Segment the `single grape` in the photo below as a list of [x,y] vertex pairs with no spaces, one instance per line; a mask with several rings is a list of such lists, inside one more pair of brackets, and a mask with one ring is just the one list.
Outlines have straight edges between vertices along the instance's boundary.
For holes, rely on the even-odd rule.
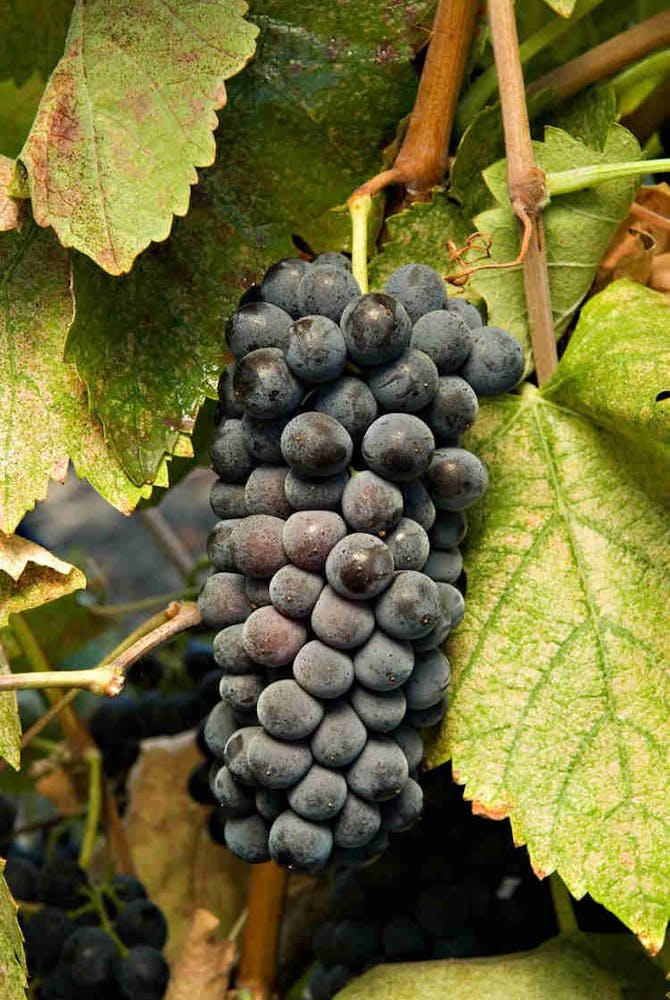
[[337,922],[333,932],[333,945],[332,952],[337,962],[350,968],[355,969],[368,962],[378,953],[380,946],[378,929],[376,925],[368,920],[345,919]]
[[388,733],[388,736],[396,742],[402,749],[406,757],[410,774],[417,770],[422,760],[424,751],[423,742],[419,733],[410,725],[403,723],[394,730]]
[[275,348],[263,348],[249,353],[237,363],[233,379],[235,398],[243,408],[244,412],[260,418],[275,419],[291,413],[300,403],[304,390],[289,369],[282,352]]
[[269,826],[259,814],[240,818],[227,818],[225,825],[225,840],[227,848],[238,858],[252,864],[264,862],[270,860],[269,839]]
[[341,472],[348,466],[352,456],[353,444],[350,436],[344,427],[327,414],[315,411],[298,414],[287,424],[281,436],[281,447],[284,460],[298,475],[315,478],[329,477]]
[[448,659],[438,650],[416,654],[414,671],[404,688],[408,707],[413,710],[430,708],[442,700],[448,688],[451,678],[451,669]]
[[219,407],[224,417],[228,417],[235,418],[242,417],[244,410],[235,399],[234,392],[233,381],[236,364],[232,363],[222,372],[219,378],[217,394],[218,392]]
[[407,352],[395,360],[372,371],[369,378],[369,384],[379,405],[386,410],[398,412],[415,412],[422,409],[429,404],[435,395],[438,385],[438,371],[432,358],[426,353],[412,346]]
[[445,714],[447,709],[447,698],[444,699],[426,709],[407,709],[405,720],[407,723],[418,729],[426,728],[436,725],[441,721]]
[[309,511],[296,512],[288,518],[284,528],[283,537],[284,548],[291,561],[297,566],[311,572],[320,572],[324,569],[327,557],[334,545],[347,534],[346,526],[340,515],[331,511]]
[[282,615],[272,606],[266,606],[257,609],[250,614],[244,623],[243,636],[244,649],[253,660],[266,667],[279,667],[290,663],[306,640],[307,630],[303,624]]
[[248,451],[242,429],[242,421],[235,419],[227,419],[219,427],[209,451],[211,465],[215,473],[225,482],[236,483],[244,482],[256,463],[254,458]]
[[395,799],[381,804],[381,816],[382,826],[387,830],[394,833],[406,831],[412,827],[421,816],[423,809],[423,792],[420,785],[409,777],[400,794]]
[[232,572],[237,570],[230,542],[230,537],[233,529],[241,522],[242,518],[233,518],[219,521],[209,534],[207,541],[207,556],[217,570]]
[[313,479],[302,477],[291,469],[288,473],[284,482],[284,490],[286,498],[294,510],[327,510],[337,508],[339,504],[348,480],[348,473],[344,471],[334,476],[320,479]]
[[412,644],[416,652],[425,652],[441,648],[449,634],[452,624],[450,615],[442,604],[442,612],[437,624],[431,631],[421,638],[413,640]]
[[390,636],[397,639],[415,639],[427,634],[438,623],[441,611],[438,591],[435,582],[422,573],[410,570],[397,573],[391,585],[383,595],[377,600],[375,613],[378,625]]
[[426,532],[419,523],[404,516],[386,539],[387,546],[392,556],[395,570],[421,570],[429,557],[430,551],[430,543]]
[[239,727],[235,723],[234,717],[229,707],[220,702],[211,709],[206,721],[204,731],[204,739],[208,750],[215,758],[222,759],[227,741]]
[[309,616],[325,583],[322,577],[289,564],[278,570],[274,575],[270,583],[270,598],[275,608],[283,614],[292,618],[303,618]]
[[399,484],[399,488],[403,496],[404,516],[416,522],[428,532],[434,524],[436,516],[436,510],[430,495],[420,481]]
[[423,568],[423,572],[437,582],[454,583],[461,574],[463,566],[462,556],[458,547],[441,551],[437,550],[433,551]]
[[483,323],[480,313],[476,307],[462,298],[452,297],[447,297],[444,308],[450,312],[459,315],[465,322],[469,329],[474,330],[481,328]]
[[283,546],[282,537],[285,521],[278,517],[262,514],[245,517],[233,530],[230,541],[234,559],[239,570],[246,574],[257,577],[270,577],[289,562]]
[[33,902],[37,900],[38,890],[39,871],[33,863],[23,858],[10,856],[5,863],[4,874],[7,884],[14,899],[24,902]]
[[328,317],[335,322],[339,322],[347,303],[360,293],[360,289],[351,272],[340,266],[323,264],[318,267],[309,269],[302,278],[298,287],[299,314],[304,316],[317,314]]
[[449,611],[450,614],[452,627],[454,627],[460,623],[464,617],[465,603],[463,596],[457,588],[449,584],[440,583],[438,586],[441,601],[444,609]]
[[365,801],[349,791],[346,796],[346,801],[333,827],[334,844],[344,848],[354,848],[362,846],[370,842],[380,829],[381,817],[379,806],[375,803]]
[[271,604],[269,589],[269,582],[267,578],[258,578],[247,576],[245,578],[245,592],[250,603],[252,610]]
[[405,695],[401,689],[381,692],[377,691],[371,691],[361,686],[355,686],[350,695],[350,701],[354,709],[370,732],[377,733],[388,733],[397,727],[402,721],[405,715],[406,705]]
[[343,253],[333,251],[329,251],[318,254],[311,262],[312,266],[316,267],[326,265],[343,267],[351,272],[352,264],[350,259]]
[[310,397],[310,404],[313,410],[325,413],[337,420],[349,433],[353,441],[360,440],[368,426],[376,419],[378,408],[375,398],[366,382],[352,376],[343,376],[333,383],[319,388]]
[[359,756],[349,768],[347,774],[347,781],[350,789],[357,795],[367,801],[379,802],[390,799],[399,794],[408,778],[409,771],[406,757],[397,743],[387,737],[374,735],[370,737]]
[[213,484],[210,491],[210,505],[215,515],[222,519],[241,518],[247,515],[245,497],[245,488],[243,484],[230,484],[218,479]]
[[244,621],[249,614],[251,609],[244,588],[244,577],[240,574],[219,572],[211,575],[205,582],[198,598],[198,605],[204,624],[211,628],[221,628]]
[[326,866],[332,849],[332,834],[328,825],[311,822],[300,817],[290,810],[286,810],[273,823],[270,831],[269,846],[271,857],[277,863],[291,870],[306,871],[313,871]]
[[435,447],[435,443],[432,433],[425,423],[417,417],[410,414],[390,413],[377,418],[365,433],[362,444],[362,455],[371,469],[383,478],[396,482],[404,482],[419,478],[430,465]]
[[444,310],[438,310],[426,314],[419,318],[413,328],[411,341],[412,347],[419,349],[430,356],[441,375],[452,373],[461,368],[470,353],[472,343],[470,331],[465,321],[456,313]]
[[385,285],[386,291],[401,301],[408,313],[413,324],[424,314],[443,307],[446,297],[446,291],[443,279],[436,271],[426,265],[418,263],[410,263],[397,268],[388,278]]
[[509,391],[522,379],[524,371],[524,355],[521,346],[514,336],[498,327],[487,326],[471,332],[472,347],[468,357],[460,371],[461,376],[469,383],[478,396],[498,395]]
[[472,453],[457,447],[449,447],[436,450],[426,474],[426,480],[436,506],[444,510],[458,511],[469,507],[483,496],[488,484],[488,475],[485,467],[479,458]]
[[281,434],[289,418],[283,417],[272,420],[258,418],[245,413],[241,421],[241,428],[247,451],[261,463],[275,465],[281,463],[282,459],[280,443]]
[[355,654],[353,664],[355,675],[359,683],[372,691],[383,692],[394,690],[402,685],[411,675],[414,664],[414,653],[410,643],[396,640],[377,630]]
[[220,630],[215,636],[212,645],[213,656],[216,664],[227,674],[244,674],[258,671],[258,665],[248,655],[244,649],[243,642],[243,624],[239,623]]
[[169,967],[159,950],[143,945],[131,948],[126,956],[117,959],[115,975],[122,1000],[161,1000],[165,993],[169,979]]
[[304,739],[316,729],[323,717],[324,709],[320,702],[302,689],[294,679],[284,679],[275,682],[266,687],[259,699],[257,710],[259,720],[265,731],[276,738],[290,741]]
[[86,997],[92,995],[92,991],[104,991],[111,985],[117,954],[116,946],[113,940],[102,928],[84,926],[76,929],[66,940],[62,951],[61,962],[68,967],[72,983],[76,985],[76,990],[66,996],[78,995]]
[[382,934],[383,947],[386,958],[393,962],[402,962],[417,961],[428,958],[430,954],[430,942],[416,921],[410,917],[401,915],[394,918],[387,923]]
[[58,907],[48,906],[42,907],[28,917],[23,926],[26,959],[30,973],[37,976],[47,974],[56,966],[66,939],[73,933],[76,927],[65,911]]
[[403,513],[403,497],[398,487],[369,471],[362,471],[349,479],[342,495],[342,512],[347,523],[352,530],[376,534],[382,537],[397,525]]
[[[256,788],[255,797],[256,809],[265,820],[270,824],[287,808],[286,797],[283,790],[264,787]],[[292,744],[290,748],[295,749],[296,745]]]
[[260,726],[247,726],[237,730],[228,740],[224,749],[223,759],[230,771],[233,778],[242,784],[253,786],[256,781],[255,776],[250,766],[248,756],[248,750],[252,739],[263,731]]
[[221,806],[225,807],[227,816],[243,817],[255,813],[255,798],[252,790],[235,781],[227,766],[218,767],[217,766],[211,783],[211,789],[216,799]]
[[144,945],[161,950],[167,939],[167,922],[163,913],[154,903],[147,899],[137,899],[125,905],[116,917],[115,930],[121,941],[128,947],[139,945]]
[[289,788],[296,784],[308,770],[312,763],[312,755],[306,743],[296,741],[290,742],[275,739],[261,729],[250,741],[248,749],[248,763],[254,777],[261,786],[274,790]]
[[338,325],[326,316],[315,315],[302,317],[292,324],[286,358],[289,367],[296,377],[309,384],[315,384],[333,381],[340,375],[346,365],[347,351],[343,335]]
[[282,309],[268,302],[254,302],[244,305],[229,318],[226,328],[226,339],[231,352],[238,361],[257,349],[268,348],[285,350],[288,345],[291,316]]
[[377,366],[393,360],[403,353],[409,345],[411,334],[411,321],[402,304],[396,299],[382,292],[375,292],[362,295],[350,302],[342,314],[341,326],[350,358],[361,366]]
[[263,678],[257,673],[252,674],[234,675],[224,676],[220,682],[220,694],[222,701],[235,711],[247,711],[256,707],[259,697],[265,686]]
[[329,584],[341,596],[355,600],[368,600],[382,592],[390,584],[393,574],[393,558],[384,542],[372,535],[364,533],[354,533],[348,535],[337,543],[330,552],[326,561],[326,576]]
[[332,648],[317,640],[313,640],[305,644],[294,659],[293,666],[293,675],[302,688],[316,698],[329,699],[340,697],[350,688],[354,678],[354,666],[349,656],[342,652]]
[[[260,287],[260,296],[263,301],[271,303],[283,310],[294,318],[301,316],[298,295],[298,287],[301,279],[310,267],[307,262],[299,258],[284,258],[271,265],[265,274]],[[275,346],[284,348],[285,345],[277,344]]]
[[363,724],[349,704],[345,700],[326,704],[323,719],[311,739],[311,749],[315,760],[325,767],[343,767],[355,760],[362,751],[367,739],[367,732]]
[[312,613],[311,626],[314,632],[321,641],[336,649],[353,649],[363,644],[370,636],[374,628],[375,620],[372,610],[360,601],[350,601],[337,594],[330,586],[326,586],[322,591]]
[[319,822],[327,821],[341,811],[347,797],[347,786],[345,778],[340,774],[315,763],[297,785],[288,791],[288,802],[293,811],[304,819]]
[[293,511],[291,506],[286,499],[284,488],[287,472],[286,468],[281,465],[260,465],[252,471],[246,482],[245,489],[245,502],[248,515],[268,515],[285,519],[289,517]]
[[462,511],[443,511],[440,515],[433,527],[430,536],[431,545],[434,549],[445,550],[451,549],[459,545],[466,535],[467,527],[466,517]]

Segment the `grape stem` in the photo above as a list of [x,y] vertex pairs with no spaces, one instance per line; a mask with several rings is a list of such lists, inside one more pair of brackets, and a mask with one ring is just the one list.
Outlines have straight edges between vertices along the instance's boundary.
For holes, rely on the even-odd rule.
[[85,752],[85,757],[88,767],[88,794],[85,826],[79,856],[79,863],[82,868],[87,869],[90,863],[96,839],[102,811],[102,788],[103,782],[101,754],[97,748],[92,747]]
[[123,689],[127,669],[149,651],[180,632],[199,624],[202,620],[197,604],[193,602],[172,602],[166,610],[151,619],[152,629],[144,632],[146,625],[139,628],[143,635],[131,643],[127,640],[114,657],[93,668],[85,670],[36,672],[27,674],[12,674],[0,676],[0,691],[33,688],[47,689],[60,688],[77,688],[99,694],[114,696]]
[[253,1000],[270,1000],[273,995],[276,973],[278,936],[288,874],[273,862],[256,865],[252,870],[250,887],[247,902],[247,917],[244,928],[236,985],[250,993]]
[[641,160],[619,163],[603,163],[574,168],[564,171],[552,172],[545,175],[545,182],[549,195],[565,194],[579,190],[614,179],[668,171],[670,167],[670,158],[649,160]]
[[352,271],[362,293],[367,293],[369,289],[368,278],[368,256],[367,252],[368,234],[368,219],[373,199],[368,195],[364,195],[350,202],[349,208],[352,224]]
[[479,5],[471,0],[439,0],[431,32],[431,37],[408,128],[393,166],[366,181],[351,195],[350,204],[361,198],[370,197],[392,184],[403,184],[416,199],[425,198],[432,189],[442,181],[448,165],[448,149],[455,110],[467,59],[473,38]]
[[572,904],[572,897],[558,873],[554,872],[549,877],[550,892],[560,934],[573,934],[579,932],[579,927]]
[[523,259],[525,293],[531,339],[538,381],[541,386],[549,379],[557,366],[557,351],[553,328],[544,232],[541,209],[547,198],[544,174],[537,166],[534,159],[514,11],[514,0],[490,0],[488,8],[493,50],[498,77],[507,163],[507,184],[512,208],[521,225],[526,252]]
[[528,88],[529,95],[545,89],[553,90],[555,100],[560,101],[572,96],[590,85],[610,76],[653,51],[670,44],[670,8],[613,37],[534,81]]

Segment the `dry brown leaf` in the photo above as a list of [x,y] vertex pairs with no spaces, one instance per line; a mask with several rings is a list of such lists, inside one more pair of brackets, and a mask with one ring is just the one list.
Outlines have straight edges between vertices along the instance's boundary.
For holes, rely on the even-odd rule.
[[668,292],[668,274],[667,261],[659,266],[659,258],[663,259],[670,251],[670,187],[666,182],[657,185],[641,188],[626,219],[620,224],[600,267],[594,286],[598,291],[614,280],[626,278],[662,292]]
[[170,931],[164,954],[171,964],[180,954],[195,909],[207,909],[220,919],[223,933],[228,932],[245,905],[249,868],[210,840],[206,825],[208,809],[195,803],[188,794],[187,781],[192,768],[203,760],[197,750],[192,732],[175,737],[148,740],[143,743],[139,759],[131,771],[128,782],[129,807],[124,821],[138,877],[143,881],[151,898],[167,915]]
[[236,952],[234,943],[221,937],[220,920],[208,911],[203,909],[196,909],[192,916],[179,957],[174,963],[166,1000],[222,1000],[229,986],[231,970],[234,964]]

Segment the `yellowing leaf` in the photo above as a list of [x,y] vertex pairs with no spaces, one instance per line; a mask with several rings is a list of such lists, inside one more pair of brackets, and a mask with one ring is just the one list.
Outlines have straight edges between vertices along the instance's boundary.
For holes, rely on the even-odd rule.
[[78,589],[85,587],[86,581],[82,572],[30,540],[14,535],[5,535],[0,532],[0,628],[7,623],[9,615],[40,605]]
[[[8,691],[0,693],[0,756],[11,764],[17,771],[20,767],[21,759],[21,725],[18,710],[18,703],[15,691]],[[0,674],[5,675],[11,673],[3,638],[0,635]]]
[[4,864],[0,877],[0,1000],[21,1000],[26,996],[27,978],[22,936],[17,919],[17,908],[12,898],[4,876]]
[[488,465],[491,483],[484,501],[473,510],[466,559],[468,576],[467,615],[448,647],[454,671],[453,696],[445,727],[428,753],[432,766],[452,756],[455,775],[478,811],[497,818],[510,817],[516,841],[527,844],[534,869],[543,876],[556,869],[577,898],[588,892],[634,930],[651,951],[661,947],[670,910],[670,798],[667,793],[670,755],[670,665],[667,640],[667,582],[670,569],[670,523],[665,510],[642,490],[631,466],[621,458],[614,440],[591,422],[545,400],[529,385],[523,394],[485,402],[467,443]]
[[8,189],[14,173],[15,162],[4,155],[0,155],[0,232],[5,232],[17,228],[21,218],[21,202],[17,199],[10,196]]
[[191,185],[198,181],[195,168],[212,164],[216,148],[212,132],[218,123],[216,112],[226,101],[224,80],[240,70],[252,55],[257,29],[242,18],[248,6],[241,0],[182,0],[176,7],[162,0],[76,0],[64,52],[49,81],[32,128],[20,157],[27,169],[35,218],[40,225],[54,227],[62,244],[83,251],[112,275],[128,271],[135,257],[152,241],[163,241],[169,233],[174,215],[187,214]]

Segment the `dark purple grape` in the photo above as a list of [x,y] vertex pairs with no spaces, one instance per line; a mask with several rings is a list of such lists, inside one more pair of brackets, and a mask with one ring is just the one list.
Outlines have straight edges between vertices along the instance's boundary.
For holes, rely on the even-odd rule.
[[432,528],[430,535],[431,546],[435,549],[442,550],[450,549],[460,544],[466,534],[467,524],[465,515],[459,511],[443,511]]
[[253,786],[256,782],[255,775],[251,769],[248,757],[249,746],[254,737],[263,732],[261,726],[246,726],[239,729],[231,735],[225,745],[223,759],[234,779],[244,785]]
[[316,384],[334,381],[344,369],[347,358],[346,344],[339,326],[326,316],[312,315],[297,320],[290,328],[290,337],[286,355],[287,364],[296,377],[309,384]]
[[397,573],[391,585],[377,601],[375,611],[376,618],[379,625],[391,637],[404,640],[420,638],[428,633],[439,622],[441,610],[436,583],[422,573],[410,570]]
[[387,830],[394,833],[406,831],[415,824],[422,814],[423,806],[423,792],[420,785],[409,777],[400,794],[395,799],[381,804],[381,818],[382,826]]
[[267,578],[258,578],[247,576],[245,578],[245,591],[249,600],[252,610],[271,604],[269,589],[269,582]]
[[235,711],[247,711],[255,708],[259,697],[265,686],[263,678],[257,673],[237,675],[225,675],[221,678],[219,690],[222,701]]
[[456,375],[440,377],[436,393],[429,410],[428,419],[434,434],[440,439],[451,439],[465,432],[474,424],[478,411],[477,395],[464,379]]
[[266,272],[260,287],[260,297],[265,301],[273,304],[288,313],[291,317],[296,318],[301,315],[298,294],[298,289],[300,281],[311,265],[299,258],[286,258],[278,261],[270,266]]
[[320,702],[302,689],[294,679],[287,679],[274,682],[265,688],[258,701],[257,711],[259,720],[265,731],[275,738],[290,741],[303,739],[311,734],[317,728],[323,717],[324,709]]
[[313,572],[323,572],[327,557],[334,545],[347,534],[346,526],[340,515],[331,511],[298,511],[289,517],[284,528],[283,537],[284,548],[291,561],[300,568]]
[[230,484],[218,479],[213,484],[210,491],[210,502],[212,510],[217,517],[222,519],[239,518],[246,516],[247,512],[245,497],[245,488],[243,484]]
[[161,1000],[166,991],[170,974],[168,964],[159,950],[145,945],[139,945],[130,949],[124,957],[117,960],[115,976],[120,992],[120,1000]]
[[263,348],[252,352],[237,362],[233,380],[235,399],[243,407],[244,412],[260,418],[275,419],[289,414],[299,406],[303,393],[303,388],[290,371],[281,350],[274,348]]
[[304,819],[316,822],[325,822],[339,813],[343,806],[347,797],[347,786],[345,778],[339,773],[315,763],[297,785],[288,791],[288,802],[293,811]]
[[440,509],[458,511],[469,507],[483,496],[488,484],[488,475],[485,467],[479,458],[470,452],[458,447],[449,447],[436,450],[426,474],[426,480],[435,504]]
[[263,514],[249,516],[240,522],[233,530],[230,541],[234,559],[238,568],[242,573],[256,577],[270,577],[289,561],[284,549],[282,540],[283,530],[286,522],[278,517]]
[[256,662],[267,667],[280,667],[290,663],[307,639],[307,630],[303,624],[282,615],[271,605],[254,610],[245,620],[243,632],[243,642],[245,651]]
[[443,310],[428,312],[418,319],[413,328],[411,342],[412,346],[423,351],[431,357],[440,374],[448,374],[457,371],[464,363],[470,351],[472,343],[470,332],[466,322],[454,312]]
[[399,484],[399,488],[403,496],[404,510],[404,516],[420,524],[427,532],[431,530],[436,518],[436,510],[430,495],[420,481]]
[[431,431],[422,420],[412,414],[390,413],[377,418],[364,435],[362,446],[363,457],[371,469],[383,478],[396,482],[406,482],[419,478],[430,465],[435,446],[435,442]]
[[226,743],[230,737],[239,728],[229,707],[219,701],[211,710],[207,718],[204,729],[204,741],[209,752],[216,758],[222,760]]
[[234,527],[241,523],[241,518],[236,518],[219,521],[212,530],[207,540],[207,556],[217,570],[233,572],[237,569],[230,543],[230,536]]
[[398,727],[404,718],[406,707],[406,700],[403,691],[399,688],[387,691],[371,691],[361,686],[355,686],[350,693],[350,702],[361,720],[370,732],[387,734]]
[[351,272],[352,264],[350,258],[343,253],[332,251],[327,252],[319,253],[311,262],[312,266],[317,267],[325,265],[343,267]]
[[[308,770],[312,763],[312,755],[309,748],[304,742],[298,741],[288,742],[276,739],[260,729],[249,743],[248,750],[248,764],[255,780],[263,787],[274,790],[289,788],[296,784]],[[265,819],[271,818],[263,812]]]
[[212,785],[212,791],[219,804],[225,808],[228,816],[239,817],[251,815],[255,812],[255,799],[252,791],[235,781],[229,769],[225,765],[217,769]]
[[435,395],[438,385],[438,371],[432,357],[413,346],[397,359],[372,371],[369,378],[369,385],[379,405],[387,411],[404,412],[416,412],[427,406]]
[[451,619],[451,624],[453,628],[462,621],[465,609],[465,602],[462,594],[457,588],[449,584],[439,583],[438,587],[440,598],[443,608],[449,612]]
[[390,583],[393,575],[393,559],[385,543],[374,535],[358,532],[346,536],[333,547],[326,560],[326,577],[331,587],[343,597],[355,600],[368,600],[380,594]]
[[455,313],[463,319],[469,329],[474,330],[481,328],[483,323],[480,313],[476,307],[462,298],[452,297],[448,297],[445,303],[444,308],[450,312]]
[[[255,799],[256,809],[265,820],[270,824],[287,808],[286,797],[283,791],[280,789],[261,787],[255,791]],[[295,745],[290,745],[292,749],[295,749]]]
[[298,475],[315,478],[330,477],[345,470],[352,458],[353,446],[351,437],[343,426],[327,414],[315,411],[298,414],[287,424],[281,436],[281,447],[284,460]]
[[427,728],[436,725],[441,721],[445,714],[447,709],[447,698],[426,709],[407,709],[405,720],[407,723],[418,729]]
[[269,832],[268,824],[257,814],[241,818],[230,818],[225,821],[225,842],[228,849],[238,858],[252,864],[264,862],[270,860],[270,853],[268,844]]
[[241,421],[236,419],[226,419],[219,427],[210,449],[210,462],[215,473],[225,482],[234,483],[244,482],[256,463],[255,459],[248,451],[242,429]]
[[340,697],[350,688],[354,678],[354,666],[349,656],[342,652],[331,648],[316,639],[307,643],[298,653],[293,664],[293,675],[301,687],[316,698],[329,699]]
[[237,418],[242,417],[243,409],[235,399],[234,393],[233,380],[235,369],[235,363],[231,363],[220,375],[218,385],[218,394],[219,406],[223,417]]
[[350,601],[337,594],[330,586],[326,586],[322,591],[312,613],[311,620],[312,629],[321,641],[336,649],[353,649],[363,644],[370,636],[374,628],[375,618],[371,608],[359,601]]
[[237,623],[221,630],[215,635],[212,645],[213,656],[216,663],[224,672],[224,674],[235,675],[250,673],[258,669],[257,664],[247,655],[243,645],[243,624]]
[[281,463],[282,459],[280,443],[281,434],[289,418],[283,417],[273,420],[261,419],[245,413],[241,421],[241,426],[245,444],[249,453],[262,463],[271,465]]
[[418,768],[422,760],[424,751],[423,742],[419,733],[410,725],[403,723],[396,729],[388,733],[388,736],[396,742],[402,749],[406,757],[410,773],[415,772]]
[[275,608],[283,614],[292,618],[304,618],[309,616],[325,583],[321,576],[307,571],[293,565],[287,565],[276,572],[270,583],[270,598]]
[[395,570],[422,570],[430,554],[430,542],[426,532],[419,523],[403,516],[395,529],[386,537],[386,544],[392,556]]
[[231,353],[238,360],[258,349],[265,348],[274,348],[284,351],[288,345],[289,336],[288,332],[291,322],[291,316],[275,305],[265,302],[252,302],[244,305],[230,317],[226,327],[226,339]]
[[378,411],[377,403],[370,389],[365,382],[352,376],[343,376],[333,383],[319,389],[311,395],[309,401],[313,410],[325,413],[337,420],[349,433],[353,441],[360,440],[367,428],[376,418]]
[[341,266],[324,264],[318,267],[309,269],[300,281],[298,288],[299,315],[319,315],[326,316],[335,322],[339,322],[346,305],[360,293],[360,289],[351,272]]
[[251,609],[244,588],[244,577],[240,574],[220,572],[212,574],[206,581],[198,597],[198,605],[204,624],[211,628],[219,629],[244,621],[249,614]]
[[342,315],[341,325],[350,358],[361,366],[378,366],[391,361],[400,356],[408,347],[411,335],[411,321],[404,307],[396,298],[382,292],[373,292],[362,295],[350,302]]
[[414,670],[404,688],[408,708],[415,710],[427,709],[440,702],[444,697],[451,679],[451,669],[448,659],[438,649],[424,653],[417,653]]
[[311,739],[311,748],[314,759],[325,767],[343,767],[355,760],[362,751],[367,739],[367,732],[363,724],[349,704],[343,700],[326,705],[323,719]]
[[349,790],[342,810],[333,825],[333,836],[335,845],[345,848],[355,848],[360,847],[370,842],[380,829],[381,823],[380,807],[375,803],[363,800]]
[[276,863],[291,870],[304,871],[308,872],[317,870],[327,865],[332,849],[332,834],[329,826],[323,823],[319,824],[303,819],[288,809],[276,819],[271,827],[269,843],[271,857]]
[[478,396],[498,395],[509,391],[522,379],[524,371],[524,355],[520,344],[513,335],[497,327],[489,326],[471,331],[472,348],[460,372],[462,376],[471,386]]
[[367,801],[380,802],[390,799],[399,794],[408,778],[409,772],[406,756],[396,742],[384,736],[371,736],[360,755],[348,769],[347,780],[349,787],[355,794]]
[[286,498],[294,510],[326,510],[333,509],[338,507],[348,480],[348,473],[344,471],[334,476],[320,479],[311,479],[300,476],[292,470],[289,470],[284,483],[284,490]]
[[414,652],[410,643],[396,640],[377,630],[360,649],[356,651],[353,662],[356,679],[365,687],[373,691],[384,692],[393,690],[401,686],[411,675],[414,664]]
[[248,514],[264,514],[286,519],[290,516],[293,510],[286,498],[284,487],[287,474],[286,467],[279,465],[261,465],[252,471],[247,480],[245,487],[245,503]]
[[399,300],[405,308],[413,324],[423,315],[434,310],[442,309],[445,302],[447,293],[443,279],[437,272],[427,265],[418,263],[410,263],[397,268],[388,278],[385,285],[386,291]]
[[433,551],[423,568],[423,572],[437,582],[454,583],[459,577],[463,567],[462,555],[457,547],[449,550]]
[[403,497],[398,487],[369,471],[362,471],[349,479],[342,495],[342,512],[347,523],[352,530],[366,532],[383,537],[397,525],[403,513]]

